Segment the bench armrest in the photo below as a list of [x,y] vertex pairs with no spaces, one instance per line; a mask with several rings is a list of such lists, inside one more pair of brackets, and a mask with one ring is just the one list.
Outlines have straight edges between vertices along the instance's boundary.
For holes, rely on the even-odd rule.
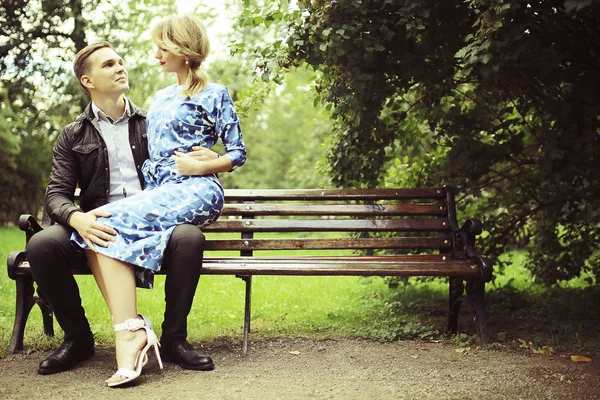
[[[43,229],[33,216],[29,214],[22,214],[19,218],[18,226],[21,231],[25,232],[26,236],[26,245],[33,235]],[[18,267],[25,261],[27,260],[25,251],[12,251],[7,258],[7,267],[8,275],[10,279],[16,280]]]
[[17,274],[17,270],[19,266],[22,262],[26,261],[26,255],[24,251],[14,251],[9,254],[7,261],[7,269],[9,278],[16,281]]
[[456,230],[453,229],[454,237],[454,244],[456,252],[462,255],[476,263],[479,267],[482,273],[485,282],[489,282],[492,280],[493,268],[493,264],[490,258],[481,255],[475,246],[476,237],[482,233],[482,224],[480,220],[476,218],[469,218],[460,229]]
[[22,214],[19,218],[19,224],[18,222],[19,229],[26,233],[26,244],[34,234],[44,229],[41,226],[33,216],[29,214]]

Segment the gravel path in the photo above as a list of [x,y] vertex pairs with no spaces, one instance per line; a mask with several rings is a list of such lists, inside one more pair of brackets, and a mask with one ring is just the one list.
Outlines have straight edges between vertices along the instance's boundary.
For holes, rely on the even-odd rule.
[[457,347],[450,344],[409,341],[386,343],[366,340],[344,339],[326,341],[277,339],[252,343],[248,356],[244,357],[239,347],[222,341],[206,345],[205,350],[214,358],[216,369],[210,372],[187,371],[169,363],[160,371],[153,357],[137,385],[122,389],[111,389],[103,386],[103,380],[114,372],[113,349],[98,348],[96,357],[68,372],[42,377],[36,373],[37,365],[49,352],[6,356],[0,363],[0,399],[145,399],[423,399],[600,399],[600,360],[594,359],[592,363],[575,363],[565,356],[529,355],[523,352],[474,350],[467,354],[456,352]]

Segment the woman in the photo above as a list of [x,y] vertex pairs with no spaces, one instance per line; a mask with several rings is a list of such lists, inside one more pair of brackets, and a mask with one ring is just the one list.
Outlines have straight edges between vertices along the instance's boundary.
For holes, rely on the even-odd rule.
[[[176,74],[178,83],[157,92],[147,115],[147,126],[150,158],[142,165],[146,186],[142,193],[100,207],[112,216],[97,220],[115,229],[118,233],[114,241],[107,247],[92,247],[76,231],[72,237],[73,241],[85,249],[90,266],[115,323],[115,337],[118,371],[105,382],[110,386],[118,386],[137,378],[147,359],[147,351],[154,347],[159,363],[162,368],[158,347],[158,340],[147,319],[137,313],[135,287],[152,288],[154,272],[159,270],[165,248],[173,229],[179,224],[188,223],[204,226],[214,222],[221,213],[223,205],[223,190],[216,176],[220,172],[231,171],[245,163],[246,153],[233,103],[226,88],[218,84],[210,83],[200,67],[210,51],[205,28],[199,19],[193,16],[167,18],[152,30],[152,38],[158,48],[155,56],[164,72]],[[227,153],[222,157],[209,161],[200,161],[185,155],[194,146],[212,147],[220,138]]]

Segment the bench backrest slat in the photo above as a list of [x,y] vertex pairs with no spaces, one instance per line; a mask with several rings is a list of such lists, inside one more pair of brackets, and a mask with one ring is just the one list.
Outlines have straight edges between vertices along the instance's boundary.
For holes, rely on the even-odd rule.
[[411,219],[383,220],[373,219],[369,220],[359,219],[336,220],[322,219],[316,220],[312,219],[308,220],[296,219],[249,219],[247,220],[219,220],[208,227],[202,228],[206,232],[305,232],[309,231],[314,232],[330,232],[371,231],[443,231],[447,230],[448,222],[446,219]]
[[[240,256],[251,256],[253,251],[288,250],[300,255],[305,250],[383,250],[387,253],[411,253],[411,250],[442,253],[448,256],[452,249],[452,239],[451,226],[455,219],[455,209],[452,191],[445,188],[423,188],[411,189],[396,188],[386,189],[225,189],[225,203],[222,215],[216,223],[202,228],[207,235],[206,250],[237,250]],[[371,238],[370,232],[382,232],[384,237]]]
[[353,249],[370,253],[399,254],[423,253],[430,254],[443,254],[443,261],[451,260],[452,244],[451,222],[454,214],[454,202],[447,200],[453,196],[444,188],[427,188],[409,189],[396,188],[386,189],[225,189],[225,202],[222,214],[218,221],[202,229],[207,235],[206,250],[227,251],[235,250],[242,257],[251,256],[256,251],[290,251],[297,257],[309,257],[317,251],[339,250],[349,255]]
[[433,198],[445,199],[445,190],[442,188],[419,188],[415,189],[305,189],[272,189],[256,189],[252,190],[240,189],[229,189],[225,191],[225,202],[238,201],[261,201],[265,200],[269,201],[288,200],[341,200],[345,201],[354,200],[387,200],[410,199],[435,199]]
[[450,248],[450,240],[442,238],[431,238],[403,237],[401,238],[385,238],[379,239],[371,238],[365,239],[345,238],[323,239],[275,239],[223,240],[211,240],[207,241],[206,250],[325,250],[358,249],[446,249]]
[[262,203],[260,204],[225,204],[222,215],[224,216],[239,215],[246,215],[251,214],[255,216],[334,216],[408,216],[412,215],[435,216],[442,216],[448,214],[444,205],[436,204],[306,204],[270,204]]

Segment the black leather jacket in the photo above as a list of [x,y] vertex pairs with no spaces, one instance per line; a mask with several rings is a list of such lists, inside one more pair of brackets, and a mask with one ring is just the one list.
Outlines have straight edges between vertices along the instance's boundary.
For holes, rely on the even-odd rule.
[[[45,199],[45,210],[53,221],[68,227],[68,221],[73,212],[78,211],[86,212],[103,205],[109,201],[110,176],[108,156],[105,142],[92,122],[94,114],[90,103],[81,115],[72,123],[64,127],[58,138],[54,149],[51,173]],[[129,121],[129,141],[141,186],[145,186],[141,169],[143,162],[149,157],[146,129],[146,111],[130,103],[133,111]],[[75,188],[80,187],[80,208],[74,204]]]

